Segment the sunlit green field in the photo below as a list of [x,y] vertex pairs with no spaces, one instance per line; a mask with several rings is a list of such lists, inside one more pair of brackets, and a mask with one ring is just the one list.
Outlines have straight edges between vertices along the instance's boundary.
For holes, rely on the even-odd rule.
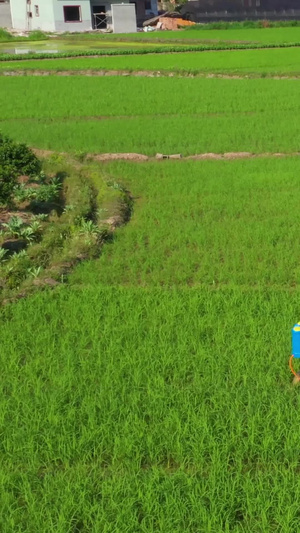
[[[185,41],[202,42],[208,40],[218,42],[222,41],[241,42],[272,43],[287,43],[300,41],[300,27],[263,28],[234,29],[218,30],[205,30],[205,26],[201,29],[197,30],[185,29],[181,31],[167,31],[148,33],[98,35],[97,39],[105,41],[124,40],[155,41]],[[64,40],[71,40],[76,41],[79,39],[83,41],[94,40],[94,36],[89,35],[71,36],[64,36]]]
[[207,152],[247,151],[256,153],[267,152],[294,152],[299,150],[299,89],[297,80],[240,80],[143,78],[123,77],[91,78],[79,77],[54,78],[29,77],[2,78],[0,89],[0,97],[6,100],[0,119],[0,128],[6,133],[39,148],[73,151],[100,152],[141,152],[152,156],[157,152],[189,154]]
[[[77,266],[66,283],[1,308],[0,319],[1,394],[0,399],[1,456],[0,532],[92,533],[297,533],[299,528],[299,504],[300,489],[297,418],[300,406],[299,389],[293,387],[287,363],[290,351],[290,327],[300,318],[300,240],[298,227],[300,158],[290,154],[299,151],[299,80],[250,79],[238,80],[211,79],[57,76],[0,78],[1,131],[38,148],[83,153],[122,152],[163,153],[252,152],[263,157],[244,160],[116,162],[98,164],[104,179],[123,185],[133,198],[133,213],[127,225],[117,229],[98,259]],[[228,51],[228,68],[242,69],[245,65]],[[286,73],[283,58],[279,53],[272,64]],[[266,157],[262,154],[282,151],[287,157]],[[254,61],[258,71],[265,58]]]
[[122,180],[135,196],[135,211],[128,227],[121,229],[98,261],[80,266],[71,277],[68,285],[55,292],[44,293],[4,309],[2,316],[1,354],[3,371],[0,407],[3,452],[1,506],[3,531],[103,531],[224,532],[297,531],[299,490],[296,417],[300,406],[298,391],[291,388],[286,362],[289,351],[289,329],[299,311],[299,275],[298,228],[295,219],[299,203],[298,160],[268,160],[243,162],[165,163],[136,166],[124,163],[107,166],[104,172]]

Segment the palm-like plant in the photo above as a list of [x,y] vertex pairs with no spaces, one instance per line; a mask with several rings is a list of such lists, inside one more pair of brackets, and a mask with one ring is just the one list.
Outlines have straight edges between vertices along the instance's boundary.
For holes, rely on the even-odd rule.
[[12,216],[8,222],[9,223],[3,223],[2,225],[6,230],[7,233],[13,237],[20,237],[22,233],[23,220],[18,216]]

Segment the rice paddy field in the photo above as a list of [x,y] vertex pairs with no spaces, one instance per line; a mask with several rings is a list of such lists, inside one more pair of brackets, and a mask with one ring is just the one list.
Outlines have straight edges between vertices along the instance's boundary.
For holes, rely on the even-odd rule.
[[[97,259],[79,264],[64,283],[52,290],[45,290],[1,308],[0,481],[1,532],[99,533],[298,533],[299,525],[300,472],[298,415],[300,406],[299,388],[293,386],[287,363],[290,352],[290,330],[300,314],[300,242],[297,218],[300,196],[299,79],[223,79],[116,76],[54,75],[46,77],[27,75],[0,77],[1,131],[36,148],[77,153],[140,152],[151,157],[148,161],[112,161],[98,164],[104,179],[121,183],[133,197],[133,212],[128,224],[118,228]],[[164,61],[171,73],[176,58],[158,54],[154,56],[63,60],[69,62],[89,61],[95,71],[104,59],[120,61],[120,68],[160,70]],[[291,49],[273,51],[271,68],[283,74],[291,59]],[[225,52],[224,69],[244,69],[243,53]],[[181,160],[154,160],[155,152],[184,154]],[[259,75],[259,66],[269,62],[261,49],[250,68]],[[223,65],[217,51],[210,53],[212,69],[206,61],[207,73]],[[186,155],[211,153],[211,160],[191,160]],[[227,151],[232,153],[232,159],[216,159]]]
[[[300,36],[300,26],[294,27],[283,27],[255,28],[240,28],[215,30],[211,29],[206,30],[206,24],[201,27],[197,26],[197,29],[186,29],[180,32],[176,31],[172,32],[168,31],[160,32],[128,34],[108,35],[97,35],[97,39],[104,41],[126,41],[156,42],[169,41],[186,42],[190,41],[194,42],[230,42],[267,43],[276,44],[286,43],[299,42]],[[63,39],[66,42],[87,41],[96,39],[91,35],[65,35]]]
[[216,152],[247,151],[256,153],[269,152],[294,152],[299,150],[299,89],[297,80],[269,80],[255,79],[247,80],[201,79],[113,77],[36,77],[29,76],[1,78],[0,97],[5,103],[0,120],[0,126],[3,132],[39,148],[62,151],[109,152],[139,152],[154,156],[157,152],[191,154],[206,152]]
[[299,76],[300,72],[300,47],[284,49],[240,50],[208,52],[170,53],[139,55],[90,57],[86,58],[54,59],[36,59],[4,62],[0,63],[0,73],[6,73],[18,71],[48,71],[53,73],[63,71],[69,71],[73,72],[86,70],[95,72],[99,70],[110,71],[114,70],[121,71],[128,70],[133,72],[138,71],[160,72],[165,73],[175,72],[183,74],[227,74],[243,76],[247,75],[258,77],[275,75],[282,76],[286,75]]

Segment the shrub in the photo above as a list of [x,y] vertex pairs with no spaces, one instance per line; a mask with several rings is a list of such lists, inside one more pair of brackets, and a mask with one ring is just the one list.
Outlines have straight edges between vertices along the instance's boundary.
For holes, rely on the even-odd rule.
[[38,174],[41,170],[41,163],[32,151],[24,144],[20,144],[15,142],[9,138],[0,134],[0,165],[7,165],[11,166],[18,175],[22,174],[31,176]]
[[9,41],[13,39],[13,37],[6,29],[2,28],[0,28],[0,42],[5,42]]
[[0,166],[0,204],[7,204],[11,198],[16,184],[17,178],[17,174],[13,166],[7,164],[3,164],[5,165]]

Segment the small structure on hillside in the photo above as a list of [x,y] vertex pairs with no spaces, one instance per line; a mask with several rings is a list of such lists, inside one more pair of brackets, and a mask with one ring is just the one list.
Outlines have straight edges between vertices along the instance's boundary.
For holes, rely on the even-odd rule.
[[118,0],[113,0],[112,4],[110,0],[78,0],[75,2],[71,0],[10,0],[12,23],[12,27],[17,30],[27,31],[40,30],[48,32],[82,32],[94,30],[112,31],[118,33],[123,33],[134,32],[137,28],[137,24],[141,24],[150,14],[157,15],[157,0],[142,0],[130,1],[125,3]]

